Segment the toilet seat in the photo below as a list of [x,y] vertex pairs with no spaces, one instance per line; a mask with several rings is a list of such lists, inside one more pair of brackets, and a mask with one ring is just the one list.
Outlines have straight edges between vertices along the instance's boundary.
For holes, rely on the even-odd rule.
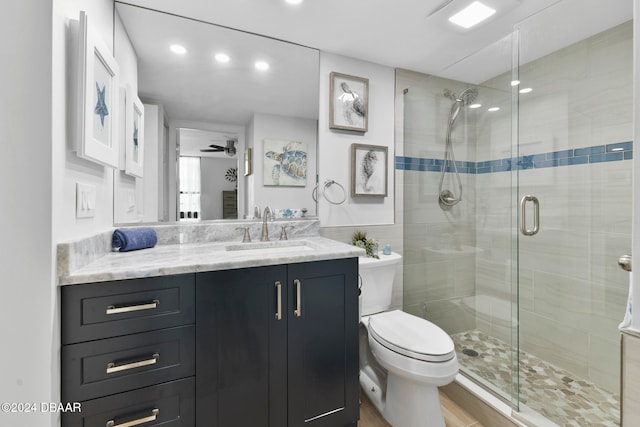
[[450,337],[440,328],[427,320],[409,314],[399,310],[395,310],[370,316],[368,323],[369,335],[383,346],[392,351],[411,358],[428,362],[445,362],[455,358],[454,344]]

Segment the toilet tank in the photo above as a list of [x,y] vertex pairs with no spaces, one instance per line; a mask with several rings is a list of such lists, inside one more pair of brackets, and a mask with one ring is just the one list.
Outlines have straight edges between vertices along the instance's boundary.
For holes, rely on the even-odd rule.
[[361,306],[360,313],[361,316],[387,311],[391,305],[392,291],[394,278],[397,266],[402,258],[399,254],[393,253],[389,255],[380,254],[380,259],[368,257],[359,257],[359,273],[361,281],[361,289],[360,302]]

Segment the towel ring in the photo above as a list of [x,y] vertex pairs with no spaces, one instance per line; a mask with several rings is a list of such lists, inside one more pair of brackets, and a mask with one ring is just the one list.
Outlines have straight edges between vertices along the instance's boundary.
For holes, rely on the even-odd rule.
[[[328,202],[332,204],[337,205],[341,204],[345,202],[347,197],[346,192],[344,188],[341,184],[334,180],[326,180],[322,188],[321,192],[323,196]],[[338,185],[343,192],[343,196],[342,200],[337,202],[330,199],[326,196],[325,189],[334,184]],[[312,199],[317,203],[318,201],[319,183],[314,188],[312,192]]]

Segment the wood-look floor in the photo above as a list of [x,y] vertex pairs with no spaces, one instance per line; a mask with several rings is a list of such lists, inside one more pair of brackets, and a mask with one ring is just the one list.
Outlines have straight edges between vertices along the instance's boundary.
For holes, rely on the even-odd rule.
[[[440,392],[440,398],[445,420],[446,427],[483,427],[481,424],[457,405],[442,392]],[[361,393],[360,420],[357,427],[392,427],[378,412],[373,405],[363,393]]]

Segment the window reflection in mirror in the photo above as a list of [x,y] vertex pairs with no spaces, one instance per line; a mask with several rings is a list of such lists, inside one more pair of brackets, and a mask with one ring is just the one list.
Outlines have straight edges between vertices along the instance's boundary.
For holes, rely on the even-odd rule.
[[[130,176],[120,170],[114,177],[114,223],[167,221],[216,219],[252,218],[255,206],[270,205],[273,209],[306,208],[309,217],[317,215],[316,206],[311,197],[317,171],[316,166],[319,70],[319,52],[314,49],[115,1],[114,53],[120,67],[123,86],[128,84],[145,105],[145,153],[143,178]],[[264,140],[294,141],[302,143],[307,149],[307,181],[303,186],[265,185],[264,167],[273,168],[271,159],[264,160]],[[188,190],[179,191],[183,173],[179,160],[182,156],[200,158],[200,203],[187,208]],[[186,148],[186,131],[212,133],[190,154]],[[252,173],[246,175],[244,158],[249,148],[252,149]],[[258,70],[253,66],[258,58],[269,63],[268,70]],[[185,48],[182,54],[172,53],[170,46],[179,42]],[[218,62],[215,55],[223,50],[228,57],[228,62]],[[235,171],[236,182],[228,181]]]

